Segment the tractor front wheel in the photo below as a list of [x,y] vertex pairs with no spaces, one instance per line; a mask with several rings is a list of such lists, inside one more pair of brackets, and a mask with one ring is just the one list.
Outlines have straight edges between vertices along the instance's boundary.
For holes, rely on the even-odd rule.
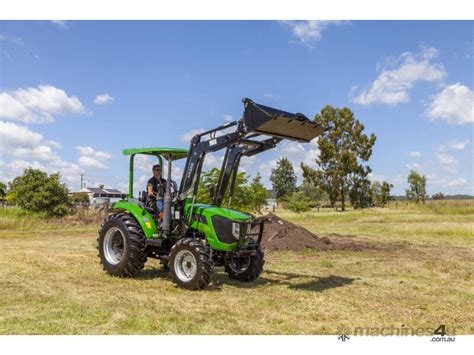
[[99,257],[105,271],[111,275],[123,277],[132,277],[138,274],[142,270],[147,259],[145,253],[145,237],[137,221],[129,213],[123,212],[116,214],[110,215],[105,221],[100,230],[98,240]]
[[251,256],[233,257],[227,262],[225,266],[225,270],[230,278],[238,281],[245,282],[249,282],[253,281],[258,278],[263,271],[264,262],[264,253],[260,246],[257,249],[255,254]]
[[193,290],[203,289],[207,287],[212,280],[213,266],[210,256],[210,250],[203,240],[192,238],[182,238],[175,243],[171,250],[169,261],[170,275],[174,283],[183,288]]

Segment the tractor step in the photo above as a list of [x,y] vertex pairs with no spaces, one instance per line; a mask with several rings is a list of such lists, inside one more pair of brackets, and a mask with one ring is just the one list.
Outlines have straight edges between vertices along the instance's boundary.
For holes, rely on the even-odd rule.
[[162,243],[162,239],[146,239],[146,245],[148,246],[161,247]]

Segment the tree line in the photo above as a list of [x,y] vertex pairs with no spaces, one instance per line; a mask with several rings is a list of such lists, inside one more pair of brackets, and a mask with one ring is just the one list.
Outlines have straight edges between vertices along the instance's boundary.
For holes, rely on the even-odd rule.
[[[344,212],[348,201],[355,209],[376,206],[384,207],[392,199],[391,192],[393,185],[386,181],[370,181],[369,175],[372,171],[368,163],[372,153],[376,140],[375,134],[366,135],[364,125],[357,119],[349,108],[335,108],[328,105],[323,108],[320,114],[315,115],[314,121],[327,129],[318,139],[319,156],[315,161],[317,168],[313,168],[303,163],[300,164],[304,181],[297,188],[296,177],[292,164],[286,157],[282,157],[277,161],[276,168],[272,170],[270,178],[277,201],[283,202],[286,207],[297,212],[309,210],[311,207],[325,205],[335,208],[338,203]],[[406,191],[407,199],[424,203],[427,197],[426,190],[427,177],[411,170],[407,178],[410,187]],[[437,199],[445,198],[441,192],[432,196]]]

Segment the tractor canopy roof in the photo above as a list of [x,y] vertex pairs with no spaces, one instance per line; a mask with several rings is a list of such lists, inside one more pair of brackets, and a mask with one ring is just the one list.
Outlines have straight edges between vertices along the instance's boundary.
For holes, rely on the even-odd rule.
[[159,147],[154,148],[135,148],[125,149],[121,152],[125,155],[145,154],[147,155],[160,156],[166,159],[171,158],[171,160],[177,160],[188,157],[188,149],[179,148]]

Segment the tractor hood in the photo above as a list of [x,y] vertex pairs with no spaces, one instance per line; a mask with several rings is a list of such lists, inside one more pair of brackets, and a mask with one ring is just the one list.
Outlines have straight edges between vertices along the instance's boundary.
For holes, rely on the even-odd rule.
[[324,132],[324,128],[300,113],[295,114],[258,104],[247,98],[243,99],[245,107],[243,117],[243,121],[247,133],[253,132],[265,135],[304,142],[308,142],[315,138]]
[[[252,215],[244,213],[230,209],[219,207],[212,205],[208,204],[194,203],[193,214],[203,215],[207,217],[217,216],[216,215],[232,220],[242,222],[250,221],[253,218]],[[191,203],[186,203],[184,211],[185,211],[185,215],[188,215],[190,207],[191,207]]]

